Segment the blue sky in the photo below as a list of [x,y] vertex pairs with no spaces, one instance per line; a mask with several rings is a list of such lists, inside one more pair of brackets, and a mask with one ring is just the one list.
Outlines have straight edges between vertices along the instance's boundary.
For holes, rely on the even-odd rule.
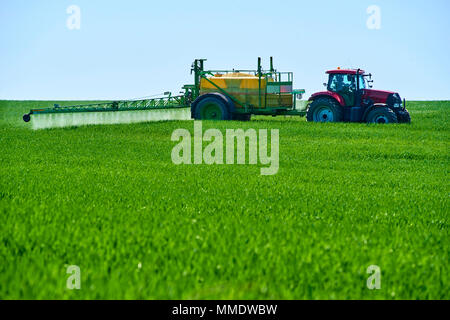
[[[270,56],[274,56],[276,68],[281,71],[294,71],[295,88],[305,88],[309,94],[323,89],[326,70],[338,67],[360,67],[374,74],[374,88],[398,91],[406,99],[450,99],[449,75],[450,71],[450,18],[450,0],[416,1],[387,0],[255,1],[171,1],[129,0],[125,1],[86,0],[0,0],[0,99],[124,99],[140,97],[168,91],[178,92],[183,84],[191,83],[190,66],[194,58],[207,58],[206,66],[211,69],[256,68],[257,57],[261,56],[266,67]],[[81,10],[81,30],[69,30],[65,24],[69,16],[65,10],[71,5],[77,5]],[[381,30],[367,29],[366,22],[369,16],[366,11],[370,5],[377,5],[381,10]]]

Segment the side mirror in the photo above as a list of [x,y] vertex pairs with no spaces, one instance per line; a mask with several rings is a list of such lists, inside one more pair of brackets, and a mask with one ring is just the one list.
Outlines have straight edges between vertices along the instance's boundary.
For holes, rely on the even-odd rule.
[[323,83],[323,86],[326,87],[327,87],[327,83]]

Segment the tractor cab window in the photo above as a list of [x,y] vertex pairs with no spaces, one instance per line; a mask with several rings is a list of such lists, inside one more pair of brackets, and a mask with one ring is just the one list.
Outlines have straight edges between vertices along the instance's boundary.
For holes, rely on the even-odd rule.
[[334,74],[330,76],[329,86],[328,90],[335,92],[345,92],[352,91],[356,90],[356,83],[355,78],[353,75],[343,74]]
[[359,78],[359,88],[362,89],[366,89],[366,82],[364,76],[360,75]]

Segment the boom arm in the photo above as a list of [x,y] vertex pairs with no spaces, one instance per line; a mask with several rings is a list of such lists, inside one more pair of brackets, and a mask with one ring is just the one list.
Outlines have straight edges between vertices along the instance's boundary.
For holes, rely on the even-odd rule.
[[148,110],[153,109],[161,109],[180,108],[189,107],[190,103],[188,100],[186,93],[185,95],[173,96],[170,95],[167,97],[139,100],[130,100],[106,102],[89,104],[62,106],[55,104],[53,108],[32,109],[29,113],[24,115],[22,119],[26,122],[30,122],[32,114],[45,114],[66,113],[89,112],[100,112],[123,111]]

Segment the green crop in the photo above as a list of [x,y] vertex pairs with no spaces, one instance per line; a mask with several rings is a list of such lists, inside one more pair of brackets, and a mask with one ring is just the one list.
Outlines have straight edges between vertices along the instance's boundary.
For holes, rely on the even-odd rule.
[[[449,299],[449,182],[449,102],[409,102],[412,125],[373,125],[349,123],[327,124],[308,123],[299,117],[256,117],[250,122],[203,122],[203,129],[217,128],[224,132],[228,128],[280,129],[279,172],[272,176],[260,176],[260,165],[173,165],[170,152],[176,143],[169,139],[176,128],[194,129],[191,121],[177,121],[51,129],[33,131],[30,124],[21,122],[21,115],[33,107],[50,106],[55,102],[24,102],[2,101],[0,105],[0,299]],[[381,290],[369,290],[366,285],[367,267],[375,264],[381,268]],[[78,265],[81,271],[81,290],[67,290],[68,265]]]

